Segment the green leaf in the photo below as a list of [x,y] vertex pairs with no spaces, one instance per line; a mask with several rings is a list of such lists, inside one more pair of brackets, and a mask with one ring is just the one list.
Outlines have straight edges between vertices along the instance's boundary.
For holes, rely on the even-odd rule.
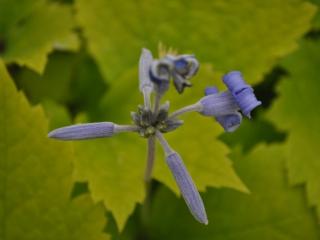
[[77,53],[56,51],[49,55],[48,62],[45,68],[43,75],[37,73],[26,67],[11,67],[10,69],[14,79],[19,89],[23,90],[27,96],[29,101],[33,104],[43,103],[45,101],[51,101],[68,106],[71,111],[74,115],[85,110],[88,113],[93,114],[96,110],[98,103],[105,93],[107,86],[100,73],[98,68],[93,60],[84,50]]
[[319,91],[320,84],[319,79],[320,72],[319,68],[320,56],[320,41],[303,41],[300,50],[284,60],[283,65],[290,74],[290,75],[281,82],[278,87],[279,97],[268,114],[268,118],[276,124],[280,129],[288,131],[288,135],[285,147],[285,155],[291,184],[305,184],[310,205],[317,207],[318,216],[320,213],[320,166],[319,155],[320,129],[319,125],[320,119],[320,111],[317,104],[320,100]]
[[74,24],[72,16],[71,7],[49,2],[44,0],[0,0],[0,46],[0,56],[8,63],[17,63],[21,65],[25,65],[33,69],[38,72],[43,72],[47,59],[47,54],[55,48],[60,49],[77,49],[78,43],[76,36],[72,31]]
[[280,142],[285,139],[285,134],[278,131],[271,122],[267,120],[262,116],[254,116],[253,119],[247,120],[249,119],[244,119],[241,125],[237,131],[230,133],[225,133],[219,137],[231,148],[233,148],[240,145],[244,152],[247,152],[254,148],[257,145],[261,143],[269,143]]
[[[121,134],[110,139],[80,142],[75,142],[77,157],[76,166],[80,181],[88,181],[90,191],[96,201],[103,200],[106,206],[113,214],[121,231],[128,217],[132,212],[136,203],[142,203],[145,195],[143,177],[146,161],[146,140],[135,134]],[[229,151],[225,144],[216,138],[224,131],[213,119],[207,119],[195,113],[185,118],[185,126],[166,136],[172,147],[182,155],[187,167],[200,190],[204,191],[207,186],[222,187],[228,187],[243,191],[247,191],[246,187],[236,175],[228,158]],[[112,85],[101,106],[101,113],[98,118],[89,120],[110,121],[123,124],[131,123],[130,111],[135,111],[139,103],[141,104],[143,99],[138,89],[138,69],[131,69],[124,74]],[[171,100],[171,111],[180,107],[196,102],[203,96],[203,92],[206,85],[221,85],[221,79],[218,83],[213,78],[211,65],[203,65],[197,77],[193,79],[194,87],[186,90],[184,94],[180,95],[173,90],[164,96],[164,100]],[[175,193],[179,192],[171,174],[166,166],[162,149],[158,146],[154,177],[168,185]]]
[[0,179],[0,240],[16,239],[25,240],[29,239],[38,240],[49,239],[74,240],[78,239],[94,240],[109,239],[102,231],[105,225],[104,209],[100,206],[94,205],[88,195],[83,195],[71,200],[70,198],[73,185],[73,151],[70,144],[56,142],[47,138],[48,124],[41,107],[31,107],[23,94],[17,91],[5,68],[4,63],[0,59]]
[[49,121],[49,129],[51,130],[69,125],[71,124],[71,119],[69,113],[66,108],[62,105],[55,102],[53,101],[47,100],[42,102],[42,106]]
[[288,186],[284,173],[285,173],[284,155],[285,151],[280,144],[267,147],[261,144],[248,155],[242,155],[239,151],[235,151],[232,158],[235,160],[235,167],[252,192],[249,195],[224,189],[219,190],[209,189],[207,193],[203,195],[204,202],[207,210],[209,222],[209,226],[204,226],[196,222],[189,213],[183,201],[178,199],[165,189],[161,188],[154,197],[154,203],[152,207],[152,214],[149,231],[150,239],[200,239],[204,240],[208,239],[223,240],[254,240],[258,239],[265,240],[298,240],[303,239],[314,240],[319,239],[320,235],[319,228],[313,213],[306,205],[302,187],[293,188]]
[[56,102],[62,103],[66,103],[70,96],[71,79],[73,67],[75,64],[75,54],[71,53],[59,52],[54,52],[48,56],[48,62],[45,67],[44,71],[42,75],[26,67],[19,68],[19,67],[10,68],[12,76],[16,83],[18,88],[22,90],[27,96],[29,101],[33,104],[38,104],[44,101],[49,100]]
[[145,195],[143,177],[145,161],[146,143],[141,137],[132,135],[129,133],[116,136],[111,139],[105,139],[75,142],[77,159],[76,160],[76,172],[78,181],[88,181],[90,193],[95,201],[103,201],[105,205],[113,214],[117,222],[119,229],[122,230],[128,217],[134,210],[136,203],[142,203]]
[[319,30],[320,28],[320,14],[319,10],[320,4],[320,0],[310,0],[310,2],[311,2],[316,5],[317,5],[318,8],[317,13],[314,18],[313,21],[313,26],[314,28]]
[[258,82],[267,71],[281,58],[296,48],[296,42],[308,29],[316,8],[308,2],[300,0],[268,1],[253,0],[241,1],[233,0],[229,1],[219,0],[215,1],[197,0],[187,2],[182,0],[168,1],[149,0],[133,1],[122,4],[118,1],[92,0],[94,1],[76,0],[78,22],[83,28],[88,41],[89,50],[96,59],[105,75],[112,80],[116,80],[120,74],[130,67],[137,65],[137,61],[142,47],[146,47],[155,51],[160,41],[171,47],[176,48],[181,52],[190,52],[195,53],[201,62],[212,63],[218,71],[225,72],[234,69],[242,70],[251,83]]

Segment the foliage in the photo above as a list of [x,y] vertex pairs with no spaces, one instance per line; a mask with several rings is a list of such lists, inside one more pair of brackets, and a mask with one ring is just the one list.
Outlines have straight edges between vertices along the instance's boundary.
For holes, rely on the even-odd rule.
[[[284,148],[279,145],[274,145],[267,147],[264,145],[259,145],[249,154],[244,156],[239,149],[235,149],[231,157],[235,162],[235,168],[242,176],[251,191],[250,195],[243,194],[228,190],[221,190],[209,189],[203,200],[211,203],[207,208],[208,216],[211,221],[207,228],[195,223],[188,214],[183,204],[177,199],[166,189],[159,189],[156,194],[152,213],[153,213],[150,230],[153,239],[226,239],[230,240],[267,239],[319,239],[320,235],[319,229],[311,210],[306,206],[302,188],[290,188],[283,174],[285,166],[284,161]],[[167,202],[171,202],[170,206],[165,207]],[[176,225],[171,223],[176,221]],[[165,219],[171,219],[170,222]]]
[[319,148],[320,136],[319,122],[320,120],[320,110],[314,104],[318,101],[319,95],[319,71],[318,64],[320,60],[320,46],[319,41],[303,41],[301,45],[301,49],[284,60],[282,64],[291,74],[282,81],[278,86],[279,98],[272,107],[269,113],[269,118],[273,120],[279,128],[288,131],[288,136],[287,140],[284,144],[286,161],[289,175],[289,180],[293,185],[305,183],[308,198],[310,205],[317,207],[318,216],[320,213],[320,191],[319,174],[320,168],[319,157],[316,150]]
[[41,107],[31,107],[22,93],[16,90],[6,70],[3,62],[0,61],[0,97],[1,101],[0,116],[0,123],[1,127],[0,136],[0,217],[1,226],[0,235],[1,240],[15,239],[109,239],[102,232],[105,222],[102,206],[94,206],[88,194],[70,200],[73,183],[72,174],[74,157],[71,145],[51,141],[45,137],[48,129],[48,124]]

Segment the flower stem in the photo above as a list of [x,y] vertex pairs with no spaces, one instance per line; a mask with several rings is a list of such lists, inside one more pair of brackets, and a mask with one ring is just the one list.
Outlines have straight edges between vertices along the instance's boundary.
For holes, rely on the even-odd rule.
[[166,155],[168,155],[174,152],[173,151],[172,149],[166,140],[163,136],[163,134],[159,131],[157,131],[156,134],[156,136],[158,139],[165,152]]
[[115,124],[115,130],[113,130],[117,133],[124,132],[135,132],[139,130],[139,128],[135,125],[121,125]]
[[175,118],[183,114],[190,112],[194,112],[197,111],[195,112],[201,111],[202,107],[202,105],[198,103],[196,103],[191,105],[190,105],[177,110],[170,115],[169,118]]
[[155,136],[150,136],[148,139],[147,162],[145,172],[144,179],[147,185],[151,180],[153,167],[154,163],[155,155]]
[[155,145],[156,141],[155,136],[150,136],[148,139],[147,162],[144,179],[145,183],[145,187],[146,195],[144,203],[142,209],[141,216],[142,226],[145,232],[148,230],[148,227],[150,219],[151,198],[152,188],[152,172],[154,164],[155,156]]

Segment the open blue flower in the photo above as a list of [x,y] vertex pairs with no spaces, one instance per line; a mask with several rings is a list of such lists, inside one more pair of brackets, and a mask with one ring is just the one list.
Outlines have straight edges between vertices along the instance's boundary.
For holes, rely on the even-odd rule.
[[262,104],[261,103],[261,102],[257,100],[257,99],[251,86],[247,84],[246,83],[243,78],[241,72],[237,71],[231,71],[223,77],[223,80],[234,97],[237,103],[244,115],[250,118],[250,114],[253,109]]
[[[164,137],[164,133],[173,131],[183,124],[183,121],[179,119],[180,115],[195,111],[205,116],[214,117],[219,124],[228,132],[232,132],[238,128],[242,120],[242,116],[239,111],[241,110],[244,115],[250,117],[250,112],[256,107],[262,103],[256,99],[251,87],[244,81],[240,73],[235,71],[229,73],[224,76],[223,80],[229,90],[220,93],[216,87],[208,87],[205,91],[206,96],[202,97],[199,101],[169,114],[169,101],[162,105],[160,103],[161,98],[168,89],[172,80],[178,93],[182,93],[185,87],[191,86],[189,79],[197,73],[199,66],[198,62],[193,55],[180,55],[176,56],[168,55],[159,60],[154,59],[150,51],[143,48],[141,55],[139,65],[139,89],[144,98],[144,104],[139,106],[136,112],[131,113],[133,124],[129,125],[121,125],[110,122],[106,122],[79,124],[65,127],[57,129],[49,133],[47,137],[63,140],[82,140],[94,138],[110,137],[121,132],[135,132],[148,139],[148,159],[145,174],[145,179],[146,183],[150,183],[155,153],[155,139],[158,139],[166,155],[166,162],[173,176],[192,215],[201,223],[208,224],[208,221],[204,205],[196,186],[186,168],[180,155],[172,149]],[[154,101],[151,101],[151,94],[154,93]]]

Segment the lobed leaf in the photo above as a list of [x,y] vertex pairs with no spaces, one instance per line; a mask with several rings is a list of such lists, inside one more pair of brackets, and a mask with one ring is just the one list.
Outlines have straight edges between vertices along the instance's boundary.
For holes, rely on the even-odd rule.
[[78,240],[84,239],[88,240],[109,239],[102,231],[105,225],[104,208],[93,204],[89,196],[83,195],[71,200],[71,194],[73,186],[73,165],[74,157],[72,148],[70,144],[56,142],[47,138],[48,124],[41,106],[31,107],[23,94],[17,91],[5,68],[4,62],[0,58],[0,190],[0,240],[13,240],[17,239],[24,240],[41,240],[45,239]]
[[55,3],[51,3],[44,0],[1,0],[0,3],[0,55],[6,63],[17,63],[20,65],[25,65],[33,69],[38,72],[43,72],[47,59],[47,54],[55,48],[64,50],[69,49],[74,50],[78,48],[78,41],[75,34],[72,31],[74,24],[70,7]]
[[319,92],[320,83],[319,81],[320,41],[303,41],[299,50],[283,61],[283,65],[291,75],[282,80],[278,87],[279,98],[274,103],[267,117],[275,123],[277,127],[288,132],[287,142],[285,142],[285,155],[290,181],[292,185],[305,184],[308,198],[310,205],[315,206],[320,217],[320,163],[319,155],[320,129],[319,125],[320,119],[320,111],[316,104],[320,101]]
[[120,5],[118,1],[108,0],[95,0],[91,1],[76,0],[77,20],[84,30],[84,34],[88,41],[89,50],[96,59],[106,77],[114,81],[127,69],[133,66],[137,66],[137,60],[142,47],[146,47],[155,52],[158,43],[162,42],[174,48],[178,48],[179,52],[190,52],[195,53],[201,62],[212,63],[219,72],[224,72],[232,70],[240,70],[250,79],[250,83],[255,83],[261,80],[263,75],[282,57],[294,50],[297,46],[296,41],[309,29],[311,20],[317,8],[308,2],[300,0],[268,1],[251,0],[239,1],[235,0],[229,1],[219,0],[215,1],[197,0],[187,2],[182,0],[168,1],[147,0],[131,1]]
[[303,239],[314,240],[319,239],[320,235],[319,228],[315,220],[314,214],[305,204],[305,200],[302,187],[295,188],[289,187],[284,174],[285,166],[284,160],[285,158],[285,149],[280,145],[273,145],[269,147],[261,145],[256,148],[248,155],[243,155],[238,149],[233,152],[232,159],[235,160],[235,167],[237,171],[251,190],[251,194],[245,194],[224,189],[210,189],[203,195],[203,199],[206,206],[209,222],[208,226],[203,226],[192,219],[188,212],[181,199],[179,200],[166,189],[160,188],[154,197],[155,200],[151,210],[152,219],[150,223],[148,234],[151,239],[190,239],[240,240],[261,239],[265,240],[269,239],[280,240],[298,240]]

